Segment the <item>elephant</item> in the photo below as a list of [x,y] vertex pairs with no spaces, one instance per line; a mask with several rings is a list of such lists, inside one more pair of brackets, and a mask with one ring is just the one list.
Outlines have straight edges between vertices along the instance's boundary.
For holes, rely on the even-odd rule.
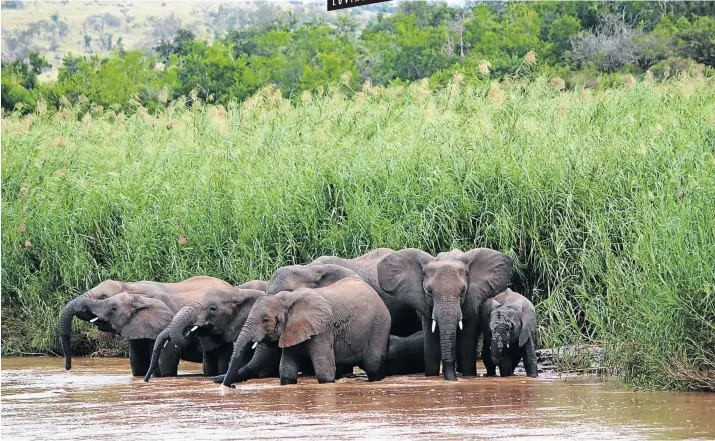
[[[72,354],[71,341],[71,328],[72,320],[75,316],[85,321],[91,321],[97,317],[91,310],[89,303],[94,301],[103,300],[123,292],[159,298],[173,311],[177,312],[180,308],[194,301],[203,290],[214,287],[230,287],[231,285],[226,282],[216,278],[205,276],[198,276],[176,283],[163,283],[148,281],[132,282],[128,283],[114,280],[106,280],[87,292],[69,301],[64,307],[60,316],[60,331],[62,346],[65,358],[65,369],[70,371]],[[94,321],[95,326],[102,332],[113,332],[112,328],[102,321]]]
[[[278,268],[266,285],[266,294],[273,295],[283,291],[292,291],[302,288],[324,288],[346,277],[360,278],[356,273],[342,266],[329,264],[313,264],[309,265],[291,265]],[[243,365],[234,377],[231,382],[240,382],[252,378],[265,376],[272,372],[276,372],[280,361],[281,349],[276,342],[264,342],[256,346],[253,356],[247,364]],[[301,372],[312,373],[312,365],[305,359],[301,366]],[[339,370],[338,376],[352,371],[352,366]],[[223,384],[225,375],[220,375],[214,378],[214,382]]]
[[410,336],[403,337],[392,335],[389,338],[388,353],[385,365],[386,367],[386,375],[401,375],[419,373],[425,373],[424,360],[424,334],[422,330]]
[[384,379],[384,364],[387,353],[391,318],[387,308],[372,288],[360,278],[348,277],[322,288],[301,288],[295,291],[285,291],[258,299],[254,305],[234,345],[234,351],[223,385],[230,387],[238,370],[241,353],[246,345],[254,342],[254,347],[261,342],[277,342],[282,351],[280,362],[280,385],[297,384],[300,358],[306,355],[310,358],[319,383],[335,382],[337,366],[359,366],[367,373],[369,382]]
[[353,259],[346,259],[335,256],[324,256],[316,259],[308,265],[335,264],[350,269],[356,273],[376,291],[390,312],[392,323],[390,334],[404,337],[412,335],[423,329],[419,315],[414,313],[414,308],[408,303],[396,298],[384,291],[378,280],[377,265],[387,256],[391,255],[396,252],[389,248],[378,248],[368,253]]
[[[456,381],[456,364],[457,347],[459,343],[459,365],[463,376],[476,376],[477,340],[481,330],[479,324],[479,309],[486,299],[493,297],[507,288],[511,274],[511,261],[505,254],[488,248],[476,248],[464,253],[458,250],[440,254],[438,259],[419,249],[408,248],[387,255],[377,264],[378,282],[387,294],[409,305],[420,314],[424,336],[425,376],[439,376],[441,359],[445,380]],[[457,333],[458,326],[460,331],[459,340]]]
[[[144,375],[148,367],[148,351],[150,351],[154,341],[160,333],[172,320],[174,313],[162,300],[138,294],[131,294],[126,291],[102,300],[87,299],[86,305],[95,317],[89,321],[102,323],[102,329],[107,329],[127,340],[129,344],[129,351],[130,365],[134,376]],[[180,355],[176,348],[172,345],[159,362],[159,376],[176,375]],[[181,354],[184,359],[191,361],[201,361],[201,353],[193,347]]]
[[485,302],[481,311],[481,322],[484,339],[482,354],[482,358],[487,371],[486,376],[496,376],[496,366],[499,366],[500,376],[504,377],[512,375],[517,364],[523,358],[526,372],[529,377],[537,377],[537,359],[535,350],[534,337],[536,326],[536,313],[533,304],[522,295],[508,289]]
[[[226,372],[233,347],[233,343],[238,336],[255,301],[259,298],[266,295],[263,290],[232,288],[215,288],[207,290],[195,303],[181,309],[156,339],[149,368],[143,381],[148,381],[158,364],[163,347],[169,340],[181,349],[185,348],[189,343],[186,337],[195,331],[201,338],[204,351],[203,355],[204,375],[214,376]],[[211,348],[207,347],[207,341],[212,343]],[[240,286],[251,286],[256,284],[244,284]]]
[[245,289],[251,289],[266,292],[268,282],[263,280],[250,280],[238,286],[238,288]]

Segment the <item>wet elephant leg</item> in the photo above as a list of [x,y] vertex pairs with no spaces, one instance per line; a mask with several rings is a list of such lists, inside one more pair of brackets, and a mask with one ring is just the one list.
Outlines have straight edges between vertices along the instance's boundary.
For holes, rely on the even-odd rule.
[[479,324],[477,320],[471,319],[463,319],[463,329],[458,332],[458,360],[461,373],[465,376],[477,376],[476,364],[477,356],[477,343],[479,332]]
[[425,373],[426,376],[440,376],[440,368],[441,352],[439,338],[439,330],[435,328],[435,332],[431,331],[432,321],[430,317],[422,316],[422,320],[424,336]]
[[501,364],[499,364],[500,377],[507,377],[512,375],[514,370],[514,366],[511,354],[505,354]]
[[217,360],[218,364],[218,370],[220,375],[224,374],[227,372],[231,357],[232,353],[232,348],[230,345],[222,350],[221,350]]
[[335,382],[336,371],[335,356],[333,347],[332,336],[325,333],[315,337],[308,342],[308,353],[315,371],[315,374],[320,384]]
[[153,348],[154,340],[148,339],[139,339],[137,340],[128,340],[129,346],[129,356],[130,364],[133,376],[144,376],[148,372]]
[[298,350],[294,347],[283,348],[280,363],[279,372],[281,385],[293,384],[297,384],[299,369],[299,358]]
[[210,350],[212,351],[205,352],[203,356],[203,374],[206,376],[211,376],[211,377],[219,375],[217,354],[216,354],[215,350]]
[[176,376],[178,372],[178,365],[180,361],[181,351],[179,347],[169,340],[162,350],[158,364],[158,369],[155,375],[158,377],[169,377]]
[[491,342],[489,338],[485,335],[483,344],[482,349],[482,360],[486,368],[486,372],[485,376],[496,376],[496,366],[492,360],[490,352],[490,346]]
[[530,338],[527,342],[524,349],[524,366],[528,377],[537,377],[538,375],[537,359],[534,344],[532,339]]

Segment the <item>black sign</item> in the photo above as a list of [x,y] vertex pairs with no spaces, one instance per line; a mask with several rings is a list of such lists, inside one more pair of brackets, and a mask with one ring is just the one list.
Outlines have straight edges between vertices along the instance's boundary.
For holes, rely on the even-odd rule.
[[372,4],[389,1],[391,0],[327,0],[327,10],[331,11]]

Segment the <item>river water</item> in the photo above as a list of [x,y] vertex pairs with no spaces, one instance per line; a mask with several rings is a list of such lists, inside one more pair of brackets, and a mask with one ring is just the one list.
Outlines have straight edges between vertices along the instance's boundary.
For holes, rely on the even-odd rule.
[[[715,394],[695,393],[634,392],[610,382],[591,377],[560,377],[556,376],[460,379],[456,383],[418,375],[391,377],[376,383],[368,383],[365,377],[340,379],[335,384],[319,385],[314,378],[299,378],[299,385],[279,386],[277,379],[256,380],[238,385],[236,390],[225,391],[204,377],[192,376],[153,379],[148,383],[130,376],[128,359],[106,358],[77,358],[70,372],[64,372],[62,359],[45,357],[29,358],[4,357],[2,361],[1,414],[2,440],[54,440],[77,439],[146,440],[169,439],[206,440],[261,439],[383,439],[392,441],[422,439],[581,439],[585,440],[656,439],[715,439]],[[201,365],[181,362],[180,374],[200,373]]]

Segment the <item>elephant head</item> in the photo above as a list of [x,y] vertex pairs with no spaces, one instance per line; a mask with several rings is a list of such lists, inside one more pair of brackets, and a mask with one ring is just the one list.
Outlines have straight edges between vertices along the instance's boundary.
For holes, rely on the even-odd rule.
[[[202,337],[217,336],[228,342],[235,341],[247,318],[252,307],[257,299],[266,295],[263,291],[230,287],[232,288],[213,288],[204,293],[198,301],[181,309],[173,318],[171,322],[156,340],[149,370],[145,377],[145,382],[149,379],[154,371],[162,349],[169,339],[180,348],[186,347],[190,342],[188,338],[195,330]],[[207,343],[208,339],[203,339],[202,344]]]
[[493,362],[498,366],[502,362],[504,351],[509,350],[512,345],[524,346],[534,333],[536,328],[536,313],[532,303],[520,295],[516,295],[510,290],[506,290],[507,295],[503,302],[496,303],[499,298],[493,300],[497,305],[491,312],[489,316],[489,329],[492,335],[491,341],[490,354]]
[[234,344],[234,349],[224,383],[225,387],[231,385],[230,379],[235,377],[239,365],[238,358],[245,347],[253,342],[254,349],[260,342],[278,342],[279,348],[286,348],[299,344],[324,331],[328,328],[332,314],[332,308],[324,297],[310,289],[301,289],[291,292],[282,292],[272,296],[266,296],[258,299],[251,310],[244,326]]
[[89,311],[96,316],[90,322],[96,322],[111,329],[115,333],[128,340],[141,339],[156,339],[159,334],[172,320],[174,313],[165,303],[160,300],[138,294],[131,294],[123,292],[103,300],[88,300]]
[[[72,350],[71,345],[72,319],[76,316],[85,321],[90,321],[97,316],[91,312],[90,302],[106,299],[125,290],[125,283],[113,280],[106,280],[87,292],[69,301],[64,307],[60,316],[60,332],[62,347],[65,358],[65,369],[70,371],[71,367]],[[99,323],[94,322],[102,332],[112,332],[112,329],[103,322]]]
[[311,264],[309,265],[292,265],[279,268],[268,283],[266,289],[267,294],[272,295],[284,291],[294,291],[300,288],[321,288],[332,284],[343,278],[350,277],[359,277],[356,273],[351,270],[341,266],[333,264]]
[[479,308],[484,301],[505,290],[511,275],[511,264],[509,258],[502,253],[486,248],[477,248],[464,253],[457,250],[449,253],[442,253],[439,260],[424,251],[416,249],[404,249],[384,257],[377,267],[379,284],[386,293],[411,306],[425,317],[431,317],[432,321],[431,333],[439,327],[441,355],[445,380],[456,380],[456,340],[457,328],[462,328],[462,320],[466,314],[469,318],[479,317]]

